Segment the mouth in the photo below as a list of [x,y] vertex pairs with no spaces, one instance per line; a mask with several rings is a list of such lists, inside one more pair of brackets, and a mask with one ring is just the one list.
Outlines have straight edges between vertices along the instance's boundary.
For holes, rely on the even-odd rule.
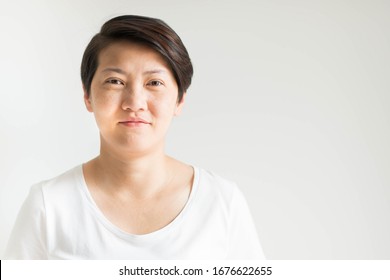
[[145,120],[141,119],[132,119],[130,120],[120,121],[119,124],[130,127],[140,127],[146,125],[150,125],[151,123]]

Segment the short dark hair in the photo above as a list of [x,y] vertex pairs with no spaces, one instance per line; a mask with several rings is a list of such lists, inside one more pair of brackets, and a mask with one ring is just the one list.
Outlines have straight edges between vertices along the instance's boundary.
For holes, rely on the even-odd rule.
[[178,101],[180,102],[184,94],[190,86],[193,73],[193,67],[188,53],[180,38],[173,29],[169,27],[166,23],[159,19],[133,15],[123,15],[111,19],[104,23],[100,31],[91,40],[86,48],[82,59],[81,68],[81,77],[84,88],[88,96],[89,96],[93,78],[98,67],[98,57],[101,51],[112,43],[125,40],[126,41],[145,44],[160,54],[170,67],[178,86]]

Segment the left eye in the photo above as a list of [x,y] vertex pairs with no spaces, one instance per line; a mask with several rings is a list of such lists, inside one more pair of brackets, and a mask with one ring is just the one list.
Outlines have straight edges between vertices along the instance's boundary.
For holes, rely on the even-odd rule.
[[153,86],[158,86],[162,85],[162,82],[161,82],[157,80],[152,80],[154,81],[151,81],[147,84]]

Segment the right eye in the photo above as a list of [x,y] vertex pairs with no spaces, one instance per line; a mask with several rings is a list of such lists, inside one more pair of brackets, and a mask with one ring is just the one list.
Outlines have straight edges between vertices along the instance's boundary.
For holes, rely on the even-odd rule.
[[111,79],[106,80],[106,83],[114,85],[124,85],[124,82],[118,79],[113,78],[109,78]]

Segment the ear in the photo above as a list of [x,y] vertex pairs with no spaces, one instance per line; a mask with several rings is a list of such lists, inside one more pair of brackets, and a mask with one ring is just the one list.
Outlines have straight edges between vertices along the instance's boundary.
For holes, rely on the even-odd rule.
[[93,107],[92,107],[90,94],[87,93],[87,91],[83,85],[84,97],[84,101],[86,108],[89,112],[93,112]]
[[182,97],[181,101],[176,104],[175,113],[174,111],[174,116],[178,116],[180,115],[185,102],[186,94],[186,92],[184,92]]

